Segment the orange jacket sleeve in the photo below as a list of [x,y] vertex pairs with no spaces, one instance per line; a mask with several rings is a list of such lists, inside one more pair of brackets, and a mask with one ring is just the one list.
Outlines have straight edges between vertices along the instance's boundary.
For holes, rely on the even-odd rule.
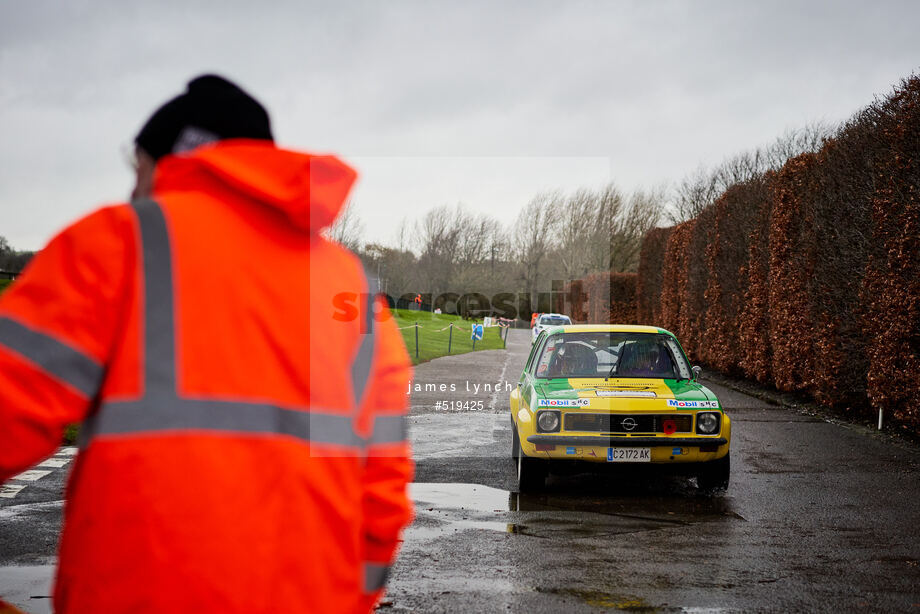
[[[392,317],[375,323],[377,337],[369,398],[369,409],[375,422],[367,453],[365,468],[363,507],[364,526],[365,602],[368,611],[383,594],[383,589],[390,567],[394,562],[402,531],[412,519],[412,504],[407,491],[407,484],[412,481],[414,471],[407,431],[409,397],[407,392],[411,375],[411,364],[403,341]],[[388,307],[382,299],[378,299],[377,310],[379,314],[388,314]]]
[[134,262],[124,216],[114,207],[97,211],[62,231],[34,258],[25,271],[0,297],[0,483],[50,454],[60,445],[65,426],[84,419],[91,407],[103,381],[107,359],[119,321],[118,304],[126,285],[126,262]]

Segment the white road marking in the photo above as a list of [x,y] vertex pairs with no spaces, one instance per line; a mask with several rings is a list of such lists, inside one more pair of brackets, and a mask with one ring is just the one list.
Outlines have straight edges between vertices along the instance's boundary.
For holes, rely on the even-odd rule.
[[36,481],[52,473],[51,471],[33,470],[28,470],[12,478],[13,480],[30,481]]
[[0,488],[0,497],[5,498],[14,498],[21,490],[25,488],[25,485],[11,484],[3,484]]
[[70,462],[71,458],[63,458],[49,457],[35,467],[40,467],[59,468],[64,466]]
[[[500,374],[498,380],[501,384],[505,384],[505,376],[510,358],[512,356],[510,352],[506,352],[506,354],[501,373]],[[494,411],[495,405],[499,391],[505,389],[504,385],[496,386],[491,397],[489,405],[490,410]]]
[[[73,456],[77,453],[78,449],[72,446],[60,447],[55,454],[34,466],[52,469],[59,469],[71,462]],[[13,480],[32,482],[36,481],[52,473],[52,470],[42,470],[33,468],[11,478]],[[8,484],[0,485],[0,497],[5,498],[14,498],[28,485],[22,484]]]

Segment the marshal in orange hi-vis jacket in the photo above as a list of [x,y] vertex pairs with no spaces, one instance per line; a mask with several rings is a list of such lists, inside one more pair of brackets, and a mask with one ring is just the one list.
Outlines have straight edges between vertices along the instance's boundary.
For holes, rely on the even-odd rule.
[[[231,139],[160,159],[151,198],[101,209],[70,226],[50,242],[0,300],[0,482],[55,451],[67,423],[82,422],[80,450],[69,483],[54,599],[58,612],[368,612],[381,594],[400,534],[412,515],[405,487],[413,474],[405,425],[410,362],[393,320],[374,316],[386,307],[354,255],[318,234],[334,220],[356,176],[339,159],[284,151],[263,140]],[[346,292],[366,297],[357,319],[334,320],[333,297]]]

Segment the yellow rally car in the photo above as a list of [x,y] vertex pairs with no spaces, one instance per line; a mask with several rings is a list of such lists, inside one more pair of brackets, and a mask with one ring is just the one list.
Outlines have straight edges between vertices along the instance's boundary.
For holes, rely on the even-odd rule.
[[517,462],[519,489],[524,492],[542,489],[549,471],[568,471],[580,463],[643,463],[672,466],[695,475],[702,490],[726,489],[729,483],[731,422],[713,393],[697,381],[699,367],[691,367],[681,346],[672,333],[655,327],[616,325],[570,325],[545,329],[536,339],[516,389],[511,392],[512,456]]

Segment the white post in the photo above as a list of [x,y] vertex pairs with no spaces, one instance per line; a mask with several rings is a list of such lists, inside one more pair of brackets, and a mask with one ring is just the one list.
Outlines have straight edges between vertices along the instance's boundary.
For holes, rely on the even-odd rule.
[[883,411],[880,407],[879,411],[878,428],[878,430],[882,430],[883,420]]

